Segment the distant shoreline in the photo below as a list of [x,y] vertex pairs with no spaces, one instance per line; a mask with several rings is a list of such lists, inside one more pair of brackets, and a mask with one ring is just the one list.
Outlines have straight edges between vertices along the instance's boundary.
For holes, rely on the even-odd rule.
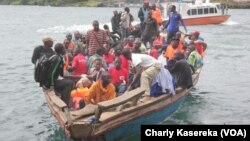
[[[0,5],[26,5],[43,6],[61,7],[118,7],[118,5],[117,4],[107,5],[99,1],[91,0],[81,2],[69,3],[61,3],[55,2],[47,3],[43,3],[40,1],[24,0],[16,0],[18,1],[6,2],[7,1],[0,2]],[[233,2],[232,1],[228,3],[228,8],[231,9],[250,9],[250,2],[241,2],[239,3]],[[218,2],[218,0],[214,0],[214,2]],[[25,3],[22,3],[23,2]]]

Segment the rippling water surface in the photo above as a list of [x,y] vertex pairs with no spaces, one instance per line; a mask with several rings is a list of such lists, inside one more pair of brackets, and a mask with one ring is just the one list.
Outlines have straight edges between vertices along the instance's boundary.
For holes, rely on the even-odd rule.
[[[93,20],[98,19],[102,24],[109,23],[114,8],[94,8],[48,7],[26,6],[0,6],[0,43],[1,47],[0,64],[0,92],[1,96],[0,103],[0,140],[9,141],[31,141],[40,140],[55,141],[68,140],[65,136],[50,113],[41,90],[33,79],[33,66],[30,59],[35,46],[41,44],[41,37],[46,34],[53,35],[58,42],[62,42],[66,32],[72,32],[76,30],[85,31],[90,28]],[[250,49],[249,45],[250,33],[250,21],[248,14],[250,10],[230,10],[231,16],[228,22],[218,25],[213,25],[188,27],[188,31],[199,30],[208,44],[208,48],[205,60],[205,65],[202,71],[199,82],[180,108],[173,115],[166,119],[165,124],[250,124],[250,112],[249,108],[250,102],[250,75],[249,71]],[[139,136],[133,136],[127,140],[139,140]],[[135,18],[138,10],[137,8],[131,10]]]

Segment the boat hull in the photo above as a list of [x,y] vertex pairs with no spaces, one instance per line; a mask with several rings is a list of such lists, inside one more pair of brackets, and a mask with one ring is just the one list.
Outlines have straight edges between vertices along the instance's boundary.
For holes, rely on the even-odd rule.
[[231,15],[222,15],[220,16],[216,16],[206,17],[190,18],[183,18],[184,21],[187,26],[197,25],[201,25],[214,24],[220,24],[226,21],[227,21],[230,16]]
[[183,102],[185,99],[187,95],[186,95],[182,97],[175,102],[168,106],[163,108],[164,109],[160,109],[156,112],[143,116],[140,117],[123,125],[118,128],[112,130],[106,134],[105,135],[105,139],[109,141],[115,140],[123,138],[140,133],[141,126],[139,125],[148,124],[157,124],[163,121],[175,111],[176,111]]

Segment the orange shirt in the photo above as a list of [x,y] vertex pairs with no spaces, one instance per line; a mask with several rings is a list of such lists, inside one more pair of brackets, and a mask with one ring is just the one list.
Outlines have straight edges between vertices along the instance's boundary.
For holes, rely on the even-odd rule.
[[97,81],[93,84],[89,90],[89,91],[88,101],[93,101],[94,103],[98,103],[104,101],[110,100],[115,98],[116,96],[115,87],[112,83],[108,84],[108,85],[105,89],[102,85],[102,80],[99,80]]
[[152,10],[152,17],[156,20],[158,25],[162,24],[162,18],[160,9],[156,8],[156,10]]
[[165,52],[165,57],[169,59],[173,59],[174,58],[174,54],[175,50],[180,50],[183,54],[184,50],[183,52],[183,46],[180,42],[178,46],[176,49],[173,48],[171,44],[168,46]]

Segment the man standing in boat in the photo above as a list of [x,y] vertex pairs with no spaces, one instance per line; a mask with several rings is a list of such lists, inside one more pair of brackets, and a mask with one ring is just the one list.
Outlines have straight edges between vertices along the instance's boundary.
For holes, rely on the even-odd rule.
[[42,40],[44,45],[37,46],[34,50],[33,53],[32,58],[31,60],[33,64],[36,64],[37,60],[44,55],[48,58],[52,56],[54,53],[51,47],[53,46],[53,41],[54,41],[52,37],[48,36],[44,36]]
[[164,29],[167,28],[167,43],[169,44],[171,40],[171,38],[173,38],[175,36],[176,32],[180,31],[179,30],[179,22],[181,22],[181,23],[184,27],[184,28],[187,33],[187,30],[184,22],[181,16],[176,10],[176,6],[174,4],[171,9],[171,11],[169,15],[169,19],[167,24],[164,27]]
[[144,2],[143,7],[141,7],[138,13],[138,17],[139,17],[141,23],[140,24],[141,32],[143,32],[145,25],[145,23],[144,23],[146,20],[148,16],[148,12],[150,11],[149,5],[149,1],[148,0],[144,0]]
[[99,23],[96,19],[94,22],[93,20],[93,28],[95,28],[87,32],[87,38],[86,36],[87,44],[87,48],[88,56],[92,56],[92,55],[96,54],[96,50],[99,48],[101,48],[105,50],[106,50],[108,39],[107,35],[105,31],[99,28]]

